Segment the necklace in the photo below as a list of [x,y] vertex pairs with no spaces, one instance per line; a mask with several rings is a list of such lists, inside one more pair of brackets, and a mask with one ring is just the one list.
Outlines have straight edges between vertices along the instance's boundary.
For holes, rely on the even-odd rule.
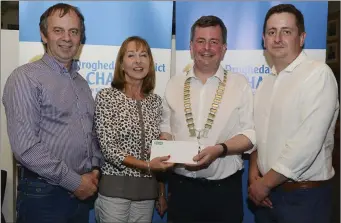
[[[198,138],[200,138],[200,135],[203,134],[203,137],[207,137],[209,131],[212,127],[215,117],[223,96],[227,80],[227,75],[228,71],[224,70],[224,78],[222,82],[220,82],[217,88],[216,93],[211,106],[207,119],[204,129],[201,131],[199,131],[199,135]],[[190,137],[195,137],[197,131],[195,128],[190,99],[191,98],[190,89],[190,82],[191,78],[189,78],[185,81],[184,86],[184,106],[185,116],[187,124],[187,126],[189,130]]]

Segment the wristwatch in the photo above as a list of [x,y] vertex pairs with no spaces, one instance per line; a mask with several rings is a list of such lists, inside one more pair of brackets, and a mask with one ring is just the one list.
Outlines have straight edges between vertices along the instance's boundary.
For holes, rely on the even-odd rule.
[[226,156],[228,152],[228,148],[226,144],[224,143],[220,143],[217,145],[221,145],[223,147],[223,151],[221,155],[219,156],[221,157],[225,157]]

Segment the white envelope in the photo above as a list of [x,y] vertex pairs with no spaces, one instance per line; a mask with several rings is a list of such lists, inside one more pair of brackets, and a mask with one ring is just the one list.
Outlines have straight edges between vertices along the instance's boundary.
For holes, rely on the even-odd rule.
[[150,160],[151,160],[156,157],[165,156],[166,156],[170,155],[170,159],[166,161],[168,162],[175,163],[181,163],[194,164],[197,162],[193,161],[193,157],[197,155],[198,153],[198,149],[199,147],[198,142],[192,141],[173,141],[157,140],[153,140],[152,142]]

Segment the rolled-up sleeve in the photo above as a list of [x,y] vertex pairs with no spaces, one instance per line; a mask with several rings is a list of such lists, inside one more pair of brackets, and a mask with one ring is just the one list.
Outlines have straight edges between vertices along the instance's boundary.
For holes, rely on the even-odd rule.
[[124,151],[125,150],[120,149],[119,142],[120,141],[118,133],[118,127],[113,116],[113,111],[110,109],[113,109],[115,105],[115,101],[112,95],[104,89],[98,93],[96,97],[95,114],[95,128],[98,138],[101,152],[102,152],[105,161],[110,163],[123,171],[127,167],[123,164],[123,160],[130,155]]
[[240,127],[240,131],[235,135],[241,134],[247,137],[254,146],[254,148],[245,152],[246,153],[250,153],[255,149],[256,141],[256,137],[254,124],[253,115],[253,95],[252,90],[248,83],[246,83],[243,92],[241,106],[239,109],[239,113],[240,121],[239,119]]
[[290,138],[286,140],[285,146],[282,151],[277,161],[272,167],[272,169],[293,180],[299,180],[299,178],[312,164],[321,150],[329,128],[333,119],[334,115],[337,115],[338,93],[337,86],[332,72],[328,66],[323,65],[306,80],[302,86],[301,96],[301,108],[296,112],[300,112],[301,120],[299,125]]
[[40,106],[41,90],[38,82],[32,79],[26,74],[25,70],[22,67],[15,70],[8,79],[5,85],[3,96],[3,100],[7,121],[7,126],[8,134],[12,150],[16,159],[24,166],[32,171],[56,184],[61,186],[70,191],[75,191],[81,183],[81,176],[70,168],[69,168],[65,162],[52,156],[49,150],[42,141],[39,135],[40,125],[39,127],[40,117]]

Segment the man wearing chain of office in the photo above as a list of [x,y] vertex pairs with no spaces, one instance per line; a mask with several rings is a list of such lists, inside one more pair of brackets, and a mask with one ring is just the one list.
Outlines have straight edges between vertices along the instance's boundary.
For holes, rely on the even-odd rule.
[[190,141],[197,140],[200,146],[198,154],[193,159],[197,164],[177,165],[169,179],[169,187],[168,216],[169,222],[242,222],[243,216],[242,180],[243,161],[240,154],[251,149],[255,143],[255,135],[253,119],[253,94],[247,80],[243,75],[224,70],[220,64],[224,57],[227,47],[227,30],[222,20],[215,16],[202,16],[192,25],[190,40],[190,50],[194,65],[185,71],[185,75],[177,75],[171,78],[165,89],[163,119],[161,126],[161,138],[170,140],[183,141]]

